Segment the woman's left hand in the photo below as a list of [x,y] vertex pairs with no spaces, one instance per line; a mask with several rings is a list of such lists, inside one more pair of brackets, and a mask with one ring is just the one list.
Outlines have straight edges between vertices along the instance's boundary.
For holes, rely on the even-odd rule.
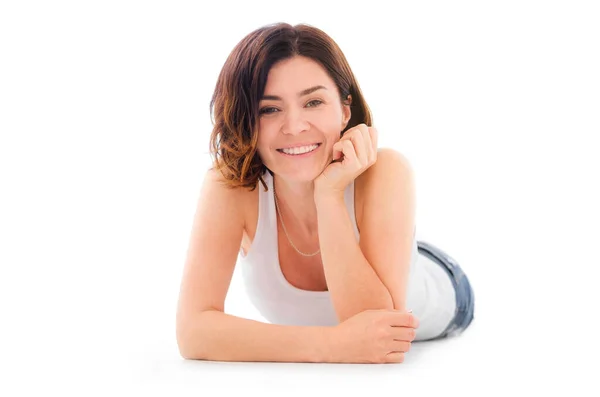
[[314,193],[315,197],[324,195],[329,196],[339,196],[343,197],[344,191],[348,184],[376,162],[377,156],[377,132],[375,127],[369,127],[364,123],[356,126],[346,131],[339,141],[333,145],[333,160],[315,180],[315,189]]

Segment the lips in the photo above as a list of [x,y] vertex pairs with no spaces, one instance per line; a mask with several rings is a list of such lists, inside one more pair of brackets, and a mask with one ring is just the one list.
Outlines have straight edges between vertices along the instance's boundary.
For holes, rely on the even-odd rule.
[[[298,145],[284,148],[276,149],[278,152],[283,153],[283,149],[293,149],[303,147],[308,147],[316,145],[318,146],[311,151],[311,152],[319,148],[321,145],[321,143],[312,143],[314,144]],[[306,152],[309,153],[311,153],[310,152]]]
[[317,145],[321,146],[321,142],[311,142],[313,143],[308,143],[300,144],[289,146],[283,148],[275,149],[279,151],[280,151],[283,149],[292,149],[300,147]]
[[321,145],[319,142],[316,147],[312,150],[308,152],[297,154],[290,154],[286,153],[281,149],[277,149],[277,151],[281,154],[285,156],[297,158],[302,158],[307,157],[312,155],[319,150],[319,149]]

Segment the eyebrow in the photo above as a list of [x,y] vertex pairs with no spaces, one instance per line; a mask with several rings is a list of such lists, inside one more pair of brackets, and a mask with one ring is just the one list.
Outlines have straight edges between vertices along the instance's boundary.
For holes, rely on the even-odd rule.
[[[325,86],[321,85],[317,85],[306,89],[302,91],[298,94],[298,98],[312,93],[320,89],[328,90]],[[262,95],[264,96],[260,99],[263,100],[276,100],[281,101],[282,99],[281,97],[273,95]]]

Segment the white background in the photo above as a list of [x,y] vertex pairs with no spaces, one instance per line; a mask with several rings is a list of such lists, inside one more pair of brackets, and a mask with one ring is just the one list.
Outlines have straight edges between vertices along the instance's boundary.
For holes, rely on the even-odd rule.
[[[47,2],[7,1],[0,4],[0,395],[18,395],[34,390],[83,395],[144,393],[152,395],[213,395],[220,390],[300,395],[354,391],[406,395],[505,395],[510,392],[573,391],[575,395],[597,395],[597,324],[600,206],[598,143],[600,128],[600,17],[596,1],[527,1],[371,2],[196,2],[158,1]],[[471,327],[458,339],[414,344],[402,365],[368,365],[193,362],[179,357],[174,336],[175,310],[193,213],[205,170],[209,165],[208,140],[211,127],[209,103],[220,68],[236,43],[257,27],[278,21],[313,24],[328,33],[343,49],[373,112],[381,147],[393,147],[407,155],[417,175],[417,235],[451,253],[468,275],[476,293],[476,317]],[[262,319],[248,302],[237,269],[226,302],[227,313],[254,319]]]

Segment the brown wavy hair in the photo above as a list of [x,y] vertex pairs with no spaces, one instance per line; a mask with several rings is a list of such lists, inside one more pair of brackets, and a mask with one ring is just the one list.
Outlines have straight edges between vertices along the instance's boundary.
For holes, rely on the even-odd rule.
[[347,104],[348,95],[351,95],[351,117],[341,136],[349,129],[361,123],[372,126],[372,115],[353,73],[342,51],[332,38],[318,28],[305,24],[291,25],[287,23],[275,23],[258,28],[242,39],[232,50],[220,72],[210,104],[211,119],[213,126],[209,147],[210,154],[213,160],[211,169],[219,170],[225,179],[225,185],[231,188],[244,187],[253,191],[260,180],[266,190],[268,190],[262,176],[267,169],[257,152],[258,132],[258,106],[264,92],[270,68],[276,63],[299,55],[310,58],[322,66],[337,86],[342,103]]

